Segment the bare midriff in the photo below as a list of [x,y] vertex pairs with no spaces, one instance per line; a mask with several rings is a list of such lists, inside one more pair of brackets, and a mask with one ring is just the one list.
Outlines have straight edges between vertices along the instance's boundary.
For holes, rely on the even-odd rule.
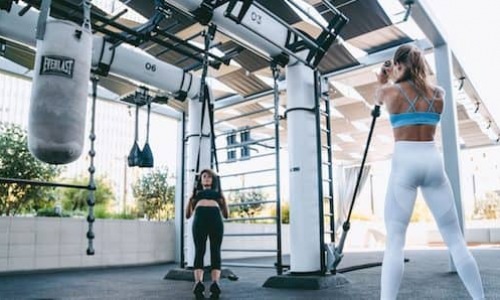
[[394,137],[395,141],[433,141],[435,136],[436,126],[430,125],[409,125],[411,126],[406,126],[393,129]]
[[217,201],[205,199],[201,199],[196,203],[196,207],[200,206],[207,207],[219,207],[219,205]]

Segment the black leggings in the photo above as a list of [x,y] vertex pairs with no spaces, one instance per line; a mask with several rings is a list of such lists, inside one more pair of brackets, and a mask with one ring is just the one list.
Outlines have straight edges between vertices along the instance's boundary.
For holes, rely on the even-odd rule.
[[192,228],[195,247],[195,252],[194,269],[203,269],[205,265],[203,261],[206,249],[207,236],[210,238],[211,271],[215,269],[220,270],[221,268],[221,250],[220,250],[222,241],[224,228],[222,218],[218,207],[200,206],[196,208]]

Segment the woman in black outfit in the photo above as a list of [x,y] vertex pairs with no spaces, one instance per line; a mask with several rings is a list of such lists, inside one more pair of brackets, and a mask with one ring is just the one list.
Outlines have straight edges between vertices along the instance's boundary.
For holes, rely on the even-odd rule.
[[223,235],[223,221],[221,215],[225,218],[228,218],[229,212],[225,199],[220,188],[218,177],[211,169],[206,169],[201,171],[200,175],[189,201],[186,211],[186,218],[189,219],[194,214],[194,218],[192,226],[192,230],[195,247],[194,274],[195,284],[193,291],[197,299],[204,299],[203,293],[205,288],[203,282],[204,265],[203,260],[205,254],[207,238],[210,237],[211,273],[212,284],[210,287],[211,299],[218,299],[221,292],[218,282],[219,282],[221,271],[221,246]]

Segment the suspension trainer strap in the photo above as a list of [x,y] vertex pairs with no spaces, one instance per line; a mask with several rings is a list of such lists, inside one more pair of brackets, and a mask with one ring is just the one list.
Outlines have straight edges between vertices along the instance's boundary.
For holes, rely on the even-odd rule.
[[149,99],[148,98],[147,109],[147,118],[146,135],[146,143],[150,142],[149,141],[150,125],[151,104],[151,100]]
[[[215,139],[214,118],[214,105],[209,103],[209,116],[211,143],[211,153],[216,170],[217,173],[219,173],[219,168],[217,152]],[[208,87],[206,87],[206,91],[207,99],[209,94]]]
[[135,133],[134,138],[135,142],[138,142],[139,137],[138,136],[138,125],[139,119],[138,121],[139,115],[139,106],[140,105],[136,104],[135,111]]
[[202,113],[200,130],[200,134],[198,154],[196,168],[195,173],[197,174],[199,172],[201,152],[201,146],[203,135],[203,129],[205,113],[206,108],[208,107],[209,112],[209,119],[210,117],[210,106],[208,92],[208,88],[206,84],[206,77],[208,72],[209,58],[208,60],[210,45],[210,43],[214,36],[216,27],[214,25],[210,25],[204,33],[204,51],[202,72],[200,84],[200,88],[199,93],[200,101],[203,101],[202,108]]
[[195,170],[195,174],[198,174],[200,170],[201,150],[202,139],[204,135],[203,132],[203,127],[204,123],[206,106],[207,102],[206,97],[204,97],[202,104],[201,121],[199,137],[199,143],[197,161]]

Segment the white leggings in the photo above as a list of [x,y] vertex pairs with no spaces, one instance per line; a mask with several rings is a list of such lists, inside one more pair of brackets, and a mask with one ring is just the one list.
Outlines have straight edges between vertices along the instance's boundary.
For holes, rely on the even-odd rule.
[[387,191],[385,206],[385,222],[387,234],[385,251],[383,261],[381,281],[381,300],[396,299],[404,269],[404,250],[406,230],[412,213],[417,193],[417,188],[420,187],[423,195],[437,223],[440,232],[450,252],[456,267],[457,271],[467,290],[473,299],[485,299],[481,279],[477,265],[467,247],[459,226],[457,214],[452,191],[447,177],[444,171],[441,155],[437,149],[434,142],[419,142],[397,141],[392,161],[392,168]]

